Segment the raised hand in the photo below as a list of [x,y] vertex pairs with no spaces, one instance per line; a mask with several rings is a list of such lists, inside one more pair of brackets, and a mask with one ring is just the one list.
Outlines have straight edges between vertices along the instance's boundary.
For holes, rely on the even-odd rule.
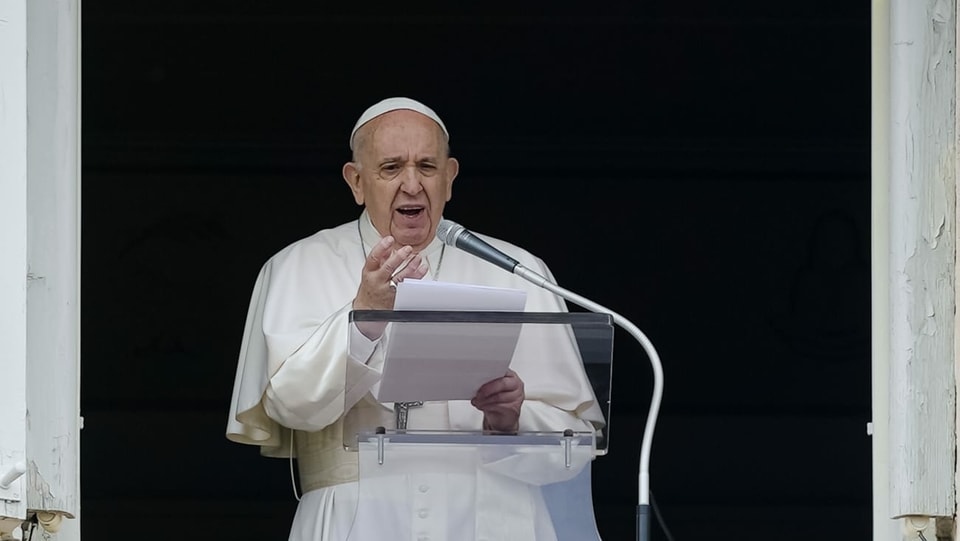
[[[360,285],[353,302],[353,310],[393,310],[397,284],[408,278],[422,279],[428,269],[427,264],[420,254],[414,254],[411,246],[404,246],[393,251],[394,238],[390,236],[383,238],[375,245],[366,259],[362,268]],[[378,338],[382,332],[384,324],[364,324],[359,328],[363,334],[372,339]]]

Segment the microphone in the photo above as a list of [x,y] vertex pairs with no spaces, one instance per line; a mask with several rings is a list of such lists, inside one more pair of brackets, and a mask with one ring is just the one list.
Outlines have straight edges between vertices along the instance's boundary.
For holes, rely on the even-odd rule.
[[443,218],[438,225],[436,234],[437,238],[447,245],[458,248],[497,266],[513,274],[520,262],[498,250],[458,223]]
[[654,346],[647,336],[631,322],[619,314],[584,297],[563,288],[537,273],[523,266],[516,260],[499,251],[459,224],[442,218],[438,225],[436,236],[445,244],[458,248],[495,265],[592,312],[610,314],[616,324],[625,330],[640,343],[647,354],[653,373],[653,392],[641,443],[638,482],[638,495],[636,535],[637,541],[650,541],[650,517],[651,503],[649,485],[649,463],[653,437],[662,399],[663,387],[663,373],[661,360]]

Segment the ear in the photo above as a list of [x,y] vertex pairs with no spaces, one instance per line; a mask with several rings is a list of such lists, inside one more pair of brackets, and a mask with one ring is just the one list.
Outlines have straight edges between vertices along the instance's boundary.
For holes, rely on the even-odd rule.
[[364,205],[364,198],[361,180],[359,170],[354,162],[348,162],[343,166],[342,173],[344,179],[352,191],[355,201],[357,205]]
[[455,158],[449,157],[447,164],[447,175],[448,177],[446,183],[446,201],[449,202],[452,196],[452,185],[459,171],[459,163]]

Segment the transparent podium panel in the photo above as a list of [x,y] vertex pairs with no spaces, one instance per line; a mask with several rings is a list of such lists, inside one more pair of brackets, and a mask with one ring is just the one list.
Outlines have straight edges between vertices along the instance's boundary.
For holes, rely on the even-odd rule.
[[396,431],[383,429],[358,434],[359,481],[355,517],[347,539],[351,541],[390,539],[522,541],[599,541],[592,502],[590,465],[596,453],[594,433],[523,433],[508,435],[493,435],[476,432]]
[[482,384],[503,377],[511,369],[523,383],[525,398],[521,410],[519,431],[561,435],[566,431],[592,434],[591,453],[605,455],[610,441],[610,398],[614,327],[610,314],[558,312],[412,311],[352,311],[349,319],[363,335],[350,331],[344,398],[343,441],[345,449],[358,451],[358,435],[382,428],[396,434],[414,431],[462,432],[474,437],[483,430],[483,414],[469,403]]
[[[343,447],[358,454],[359,480],[355,497],[338,497],[336,505],[355,508],[348,540],[359,541],[387,539],[516,541],[599,540],[593,511],[590,466],[595,457],[605,454],[610,440],[610,395],[612,371],[613,321],[609,314],[470,311],[353,311],[349,317],[362,337],[351,328],[344,385]],[[500,433],[484,429],[484,413],[470,404],[481,385],[514,374],[523,382],[524,400],[520,408],[519,432]]]

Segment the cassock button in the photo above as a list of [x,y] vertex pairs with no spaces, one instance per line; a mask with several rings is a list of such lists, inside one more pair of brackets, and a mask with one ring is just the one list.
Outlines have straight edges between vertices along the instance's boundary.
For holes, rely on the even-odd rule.
[[425,484],[421,484],[418,488],[421,493],[425,493],[429,490],[429,486]]
[[429,513],[427,509],[421,509],[420,511],[419,509],[418,515],[419,517],[424,519],[428,517]]

